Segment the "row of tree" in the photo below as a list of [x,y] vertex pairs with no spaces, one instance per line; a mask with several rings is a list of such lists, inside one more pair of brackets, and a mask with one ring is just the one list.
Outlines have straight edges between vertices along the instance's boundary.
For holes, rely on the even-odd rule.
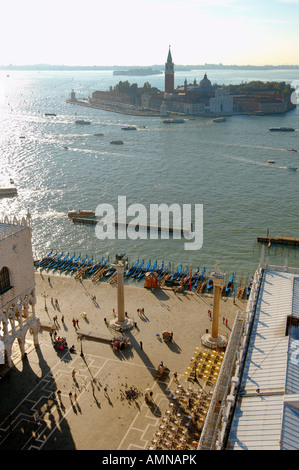
[[161,92],[158,88],[154,87],[151,86],[149,82],[145,82],[143,86],[144,87],[138,87],[137,83],[130,84],[128,81],[121,81],[114,87],[114,91],[118,93],[122,93],[127,94],[133,97],[135,97],[138,95],[146,93],[148,94],[161,93]]
[[285,98],[290,97],[294,90],[290,84],[286,84],[286,82],[272,82],[252,81],[248,83],[244,83],[237,85],[230,85],[224,86],[233,94],[244,93],[268,91],[274,91],[276,96]]

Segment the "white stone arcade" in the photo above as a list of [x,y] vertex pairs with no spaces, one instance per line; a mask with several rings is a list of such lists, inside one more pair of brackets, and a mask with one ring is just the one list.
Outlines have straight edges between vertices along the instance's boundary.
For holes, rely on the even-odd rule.
[[29,213],[26,218],[19,220],[15,217],[11,218],[7,216],[0,218],[0,338],[2,350],[4,349],[4,360],[8,367],[13,367],[12,356],[12,349],[14,341],[17,340],[21,351],[21,356],[25,357],[25,339],[28,332],[32,335],[34,345],[38,347],[38,333],[40,329],[39,321],[35,314],[35,308],[36,300],[35,291],[34,268],[31,240],[31,221]]

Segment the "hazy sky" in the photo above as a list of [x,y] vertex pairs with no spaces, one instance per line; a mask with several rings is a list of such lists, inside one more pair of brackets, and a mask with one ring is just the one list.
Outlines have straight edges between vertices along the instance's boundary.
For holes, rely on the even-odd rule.
[[193,64],[216,63],[245,65],[282,64],[299,64],[299,0],[101,0],[11,0],[7,1],[1,0],[0,55],[0,65],[16,64],[97,65],[143,65],[164,64],[170,44],[175,64]]

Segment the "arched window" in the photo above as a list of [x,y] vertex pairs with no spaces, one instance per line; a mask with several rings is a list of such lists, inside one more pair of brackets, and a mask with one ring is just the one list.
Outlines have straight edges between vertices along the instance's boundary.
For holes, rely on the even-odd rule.
[[10,284],[10,280],[9,271],[7,267],[3,267],[0,272],[0,295],[7,291],[11,286]]

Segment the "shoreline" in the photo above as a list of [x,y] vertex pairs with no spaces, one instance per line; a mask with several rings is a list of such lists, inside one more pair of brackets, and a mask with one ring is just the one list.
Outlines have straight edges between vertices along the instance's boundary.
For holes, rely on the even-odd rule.
[[147,117],[159,117],[164,120],[168,115],[175,116],[184,116],[187,118],[195,119],[196,117],[201,118],[206,118],[211,119],[219,117],[246,116],[254,116],[258,117],[269,116],[284,115],[293,110],[297,106],[289,107],[286,111],[278,113],[261,113],[257,111],[255,112],[235,112],[231,113],[215,114],[210,113],[200,114],[190,114],[168,111],[166,117],[157,112],[153,111],[145,112],[136,110],[128,111],[130,110],[115,109],[105,105],[99,105],[91,104],[87,102],[79,101],[74,101],[70,99],[65,100],[66,103],[85,107],[102,110],[109,112],[114,112],[118,114],[138,116]]

